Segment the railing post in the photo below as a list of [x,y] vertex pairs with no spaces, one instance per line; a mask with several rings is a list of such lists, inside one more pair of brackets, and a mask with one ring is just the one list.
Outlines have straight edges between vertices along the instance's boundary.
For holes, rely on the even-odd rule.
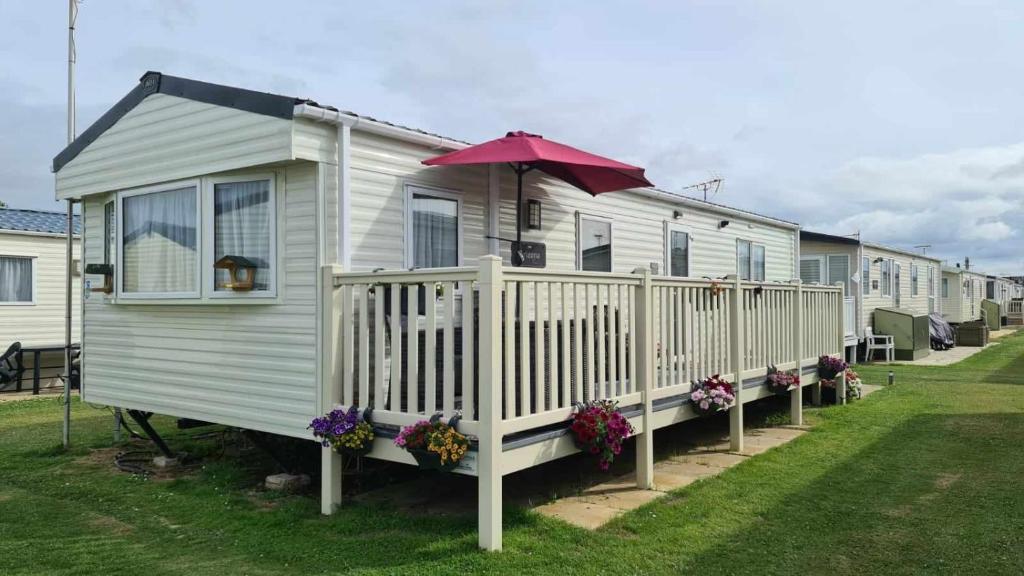
[[478,460],[478,542],[480,549],[499,552],[502,548],[502,505],[503,501],[501,461],[502,449],[501,330],[501,302],[503,283],[502,259],[489,254],[480,258],[478,283],[479,295],[479,398],[478,415],[479,423]]
[[653,388],[655,348],[653,341],[654,322],[653,317],[653,282],[650,269],[645,267],[633,271],[642,276],[642,283],[637,292],[636,307],[634,311],[636,328],[635,339],[636,350],[635,357],[638,364],[636,372],[638,381],[636,389],[641,392],[642,413],[641,417],[643,432],[636,437],[636,479],[638,489],[651,489],[654,485],[654,459],[652,417],[653,408],[651,394]]
[[[339,347],[341,302],[341,290],[334,287],[334,275],[342,271],[339,265],[326,265],[321,268],[322,305],[321,334],[322,357],[321,378],[321,412],[326,412],[341,402],[341,372]],[[321,447],[321,512],[325,515],[333,514],[341,502],[342,492],[342,456],[330,447]]]
[[732,362],[732,369],[734,376],[734,385],[735,405],[729,410],[730,430],[730,450],[739,453],[744,451],[743,392],[742,372],[746,355],[746,340],[743,332],[745,311],[743,305],[743,284],[740,275],[731,275],[727,278],[732,281],[732,290],[730,295],[731,319],[730,334],[730,352],[729,357]]
[[[796,357],[796,370],[799,378],[803,379],[803,361],[804,357],[803,344],[804,337],[803,330],[803,296],[802,283],[800,279],[794,280],[796,287],[794,295],[793,330],[794,339],[793,350]],[[798,426],[803,426],[803,382],[790,393],[791,404],[790,408],[791,414],[791,425]]]
[[[838,326],[838,342],[840,358],[845,362],[846,357],[845,350],[845,331],[844,327],[845,313],[845,286],[843,282],[836,282],[835,285],[838,289],[838,307],[839,311],[837,316]],[[841,374],[837,375],[836,382],[836,400],[837,404],[846,404],[846,386],[845,369]]]

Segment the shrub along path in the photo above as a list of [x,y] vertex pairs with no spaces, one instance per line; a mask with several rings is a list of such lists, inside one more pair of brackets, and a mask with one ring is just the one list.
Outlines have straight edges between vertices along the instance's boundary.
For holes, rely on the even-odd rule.
[[[204,457],[203,465],[176,479],[143,479],[115,471],[110,464],[110,415],[76,402],[73,451],[59,450],[59,408],[52,398],[0,404],[0,574],[228,574],[335,573],[468,574],[472,573],[761,574],[1024,574],[1024,500],[1021,496],[1024,457],[1024,334],[1017,334],[956,365],[942,367],[896,366],[896,384],[849,406],[809,411],[814,428],[798,439],[618,517],[597,531],[587,531],[510,505],[505,516],[505,553],[484,555],[476,550],[475,518],[471,515],[413,514],[372,503],[350,505],[332,518],[319,517],[316,499],[306,496],[276,496],[252,489],[267,471],[250,458],[237,458],[214,437],[200,437],[201,431],[172,432],[169,419],[157,422],[177,446]],[[867,383],[883,383],[888,367],[857,367]],[[537,479],[537,475],[508,477],[505,488]],[[592,463],[580,460],[576,467],[589,474]]]

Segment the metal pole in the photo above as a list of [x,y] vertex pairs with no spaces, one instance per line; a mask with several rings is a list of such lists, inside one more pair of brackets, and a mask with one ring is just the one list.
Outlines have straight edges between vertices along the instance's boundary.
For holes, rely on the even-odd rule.
[[[71,377],[72,349],[72,281],[73,249],[73,212],[74,201],[70,198],[67,202],[67,214],[65,276],[65,326],[63,412],[63,430],[62,441],[65,448],[70,447]],[[74,37],[75,23],[77,16],[77,0],[69,0],[68,31],[68,85],[67,138],[69,144],[75,140],[75,106],[74,67],[76,56]]]
[[516,169],[517,179],[517,204],[515,212],[516,219],[516,239],[517,243],[521,243],[521,230],[522,220],[521,216],[523,184],[523,178],[524,172],[522,163],[520,163]]

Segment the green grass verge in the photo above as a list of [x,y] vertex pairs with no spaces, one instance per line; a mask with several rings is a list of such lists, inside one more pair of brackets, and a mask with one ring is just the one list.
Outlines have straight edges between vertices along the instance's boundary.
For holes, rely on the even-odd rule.
[[[957,365],[946,367],[895,366],[896,385],[846,407],[827,407],[808,415],[817,424],[810,434],[637,510],[592,533],[515,508],[505,511],[505,552],[489,555],[477,551],[475,518],[468,516],[423,517],[386,507],[350,504],[333,517],[320,517],[316,500],[308,496],[273,496],[251,490],[264,470],[248,459],[220,455],[215,441],[194,438],[197,432],[171,432],[169,419],[158,422],[176,445],[205,457],[202,469],[174,480],[143,479],[113,470],[107,457],[99,458],[90,450],[110,448],[110,414],[78,403],[74,407],[74,450],[60,450],[59,406],[51,399],[0,404],[0,574],[315,574],[326,573],[467,574],[471,573],[644,574],[1024,574],[1024,351],[1024,334],[1018,334]],[[884,383],[889,367],[859,367],[866,383]]]

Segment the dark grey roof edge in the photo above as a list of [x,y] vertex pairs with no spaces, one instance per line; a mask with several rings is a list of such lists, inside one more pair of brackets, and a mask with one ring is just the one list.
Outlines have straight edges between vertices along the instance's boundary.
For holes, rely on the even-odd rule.
[[288,120],[292,119],[295,105],[309,101],[302,99],[238,88],[167,75],[154,71],[149,71],[140,78],[139,84],[105,113],[54,158],[52,169],[55,173],[77,156],[83,150],[149,95],[159,93]]
[[801,240],[819,241],[852,245],[857,245],[861,244],[860,240],[846,236],[840,236],[805,230],[800,230],[800,236]]

